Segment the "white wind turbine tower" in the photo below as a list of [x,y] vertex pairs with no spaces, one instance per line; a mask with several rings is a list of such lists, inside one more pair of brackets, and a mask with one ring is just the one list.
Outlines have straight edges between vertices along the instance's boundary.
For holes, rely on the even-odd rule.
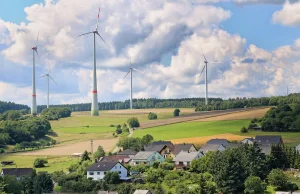
[[47,108],[49,108],[49,78],[55,83],[57,84],[54,80],[50,75],[49,73],[51,72],[49,70],[48,73],[39,77],[39,78],[46,77],[47,77]]
[[96,66],[96,35],[98,35],[107,46],[108,47],[107,43],[105,41],[99,33],[98,30],[98,23],[100,15],[100,7],[99,10],[97,20],[96,27],[94,31],[85,33],[78,36],[78,37],[81,36],[93,33],[94,35],[94,58],[93,75],[93,83],[92,94],[93,96],[91,110],[91,115],[94,116],[99,116],[98,98],[97,93],[97,83]]
[[201,76],[205,68],[205,105],[208,105],[208,79],[207,81],[208,76],[207,71],[208,73],[207,67],[208,69],[208,63],[220,63],[218,62],[208,62],[202,50],[201,48],[201,50],[204,58],[204,62],[205,64],[201,72],[200,76]]
[[35,54],[36,52],[38,58],[37,46],[39,33],[40,32],[38,32],[36,44],[33,48],[32,46],[33,56],[33,61],[32,78],[32,102],[31,113],[32,115],[36,115],[37,113],[36,95],[36,91],[35,78]]
[[133,73],[132,75],[133,70],[143,73],[145,73],[141,71],[132,67],[132,64],[130,59],[130,66],[129,70],[126,75],[125,75],[123,79],[125,79],[130,72],[130,109],[133,109],[132,96],[133,91],[132,87],[132,83],[133,75],[132,77]]

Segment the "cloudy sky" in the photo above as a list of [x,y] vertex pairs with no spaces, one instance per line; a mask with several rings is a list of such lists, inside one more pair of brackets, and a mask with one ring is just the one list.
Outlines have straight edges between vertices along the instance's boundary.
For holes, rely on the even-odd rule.
[[[98,97],[100,102],[129,99],[130,77],[123,79],[128,70],[130,57],[134,67],[146,73],[134,72],[133,80],[134,98],[146,98],[150,97],[163,98],[204,97],[204,76],[199,76],[204,64],[201,48],[209,61],[221,62],[217,64],[209,64],[208,70],[209,88],[209,97],[249,97],[285,95],[288,84],[291,93],[300,92],[300,2],[296,0],[153,0],[71,0],[10,0],[0,2],[0,100],[9,101],[30,105],[31,99],[32,46],[35,45],[38,30],[39,34],[38,50],[40,59],[36,65],[36,73],[37,77],[49,71],[58,84],[50,83],[51,104],[91,102],[91,89],[93,57],[93,36],[76,37],[80,34],[94,30],[99,6],[101,7],[99,31],[108,44],[108,49],[99,38],[96,43],[97,54]],[[46,79],[40,78],[37,82],[37,104],[46,104]]]

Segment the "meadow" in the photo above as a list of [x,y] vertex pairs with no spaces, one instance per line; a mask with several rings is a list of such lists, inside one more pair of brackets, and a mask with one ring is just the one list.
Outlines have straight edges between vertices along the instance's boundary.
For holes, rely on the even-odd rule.
[[[34,160],[38,157],[43,158],[47,158],[48,162],[47,166],[42,168],[36,168],[37,173],[38,172],[43,171],[47,171],[50,173],[60,170],[67,171],[67,168],[71,165],[77,163],[79,160],[79,158],[73,158],[65,156],[46,156],[48,157],[42,156],[22,156],[14,154],[11,154],[7,155],[1,155],[1,161],[7,161],[7,160],[11,161],[11,160],[15,162],[15,165],[4,166],[6,167],[4,168],[12,168],[16,167],[21,168],[32,168],[33,166]],[[2,168],[0,165],[0,170],[1,172]]]

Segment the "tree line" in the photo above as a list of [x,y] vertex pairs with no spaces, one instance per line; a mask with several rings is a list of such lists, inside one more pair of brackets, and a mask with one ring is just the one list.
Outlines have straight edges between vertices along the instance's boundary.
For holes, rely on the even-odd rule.
[[22,110],[22,109],[26,110],[27,113],[30,109],[27,105],[17,104],[12,102],[8,102],[0,101],[0,114],[6,111],[11,110]]
[[295,104],[289,104],[291,105],[286,104],[277,106],[276,108],[274,107],[269,110],[262,119],[261,124],[263,132],[264,131],[268,131],[285,132],[289,131],[294,132],[299,132],[300,130],[300,104]]

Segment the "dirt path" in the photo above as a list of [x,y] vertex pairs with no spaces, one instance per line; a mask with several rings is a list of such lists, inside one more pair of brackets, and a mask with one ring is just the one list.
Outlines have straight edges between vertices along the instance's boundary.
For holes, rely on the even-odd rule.
[[[49,148],[35,151],[29,152],[25,152],[15,154],[17,155],[34,155],[38,156],[45,155],[71,155],[74,153],[82,153],[86,150],[90,152],[91,150],[91,141],[86,141],[82,142],[79,142],[77,143],[60,146],[56,146],[52,148]],[[101,145],[106,152],[107,152],[111,151],[116,144],[118,140],[119,139],[108,139],[104,140],[93,140],[93,151],[96,151],[99,145]]]
[[232,120],[249,119],[258,118],[262,118],[265,114],[270,108],[264,108],[260,109],[255,109],[250,111],[246,111],[237,113],[233,113],[224,115],[207,118],[196,120],[194,121],[211,121],[228,120]]
[[210,118],[218,116],[226,115],[234,113],[240,114],[242,112],[252,111],[257,110],[262,108],[249,108],[247,109],[234,109],[226,110],[212,111],[198,112],[189,114],[174,118],[159,120],[155,120],[143,122],[139,128],[140,129],[150,128],[160,126],[183,122],[199,120],[200,119]]

